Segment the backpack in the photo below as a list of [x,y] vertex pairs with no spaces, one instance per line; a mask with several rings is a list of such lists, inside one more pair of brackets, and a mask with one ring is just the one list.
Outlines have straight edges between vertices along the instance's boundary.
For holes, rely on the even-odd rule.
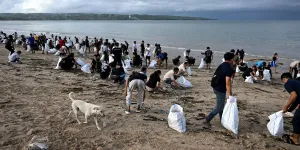
[[211,85],[213,88],[216,87],[219,82],[220,78],[221,65],[220,65],[215,72],[213,76],[211,81]]

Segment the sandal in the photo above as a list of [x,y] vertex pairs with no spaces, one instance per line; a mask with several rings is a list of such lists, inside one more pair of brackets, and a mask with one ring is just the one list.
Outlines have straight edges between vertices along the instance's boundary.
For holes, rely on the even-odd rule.
[[300,146],[300,144],[295,144],[295,143],[290,137],[290,135],[284,134],[283,136],[284,140],[286,143],[298,146]]

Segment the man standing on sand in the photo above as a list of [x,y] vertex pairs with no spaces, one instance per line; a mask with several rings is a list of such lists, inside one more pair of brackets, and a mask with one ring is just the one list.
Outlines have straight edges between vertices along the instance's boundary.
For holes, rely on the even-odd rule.
[[132,51],[133,53],[136,52],[137,54],[137,49],[136,42],[135,40],[132,47]]
[[141,48],[141,57],[143,57],[144,59],[145,55],[144,57],[145,47],[144,42],[143,40],[140,46]]
[[210,49],[210,47],[207,47],[207,51],[203,54],[205,54],[205,58],[204,59],[206,64],[206,68],[209,69],[210,69],[211,62],[213,58],[213,53]]
[[291,63],[290,66],[290,72],[291,74],[294,73],[294,79],[298,78],[297,77],[298,72],[300,68],[300,61],[295,61]]
[[297,95],[300,95],[300,82],[292,79],[292,75],[288,72],[289,73],[284,73],[281,75],[281,79],[287,92],[289,92],[290,96],[288,103],[283,107],[283,113],[290,112],[292,112],[296,107],[297,109],[294,114],[293,121],[292,119],[293,130],[293,134],[291,135],[284,135],[283,137],[287,143],[297,145],[299,146],[300,144],[299,140],[300,134],[300,96]]
[[224,62],[219,66],[214,74],[213,79],[212,77],[211,85],[213,88],[214,92],[216,96],[216,106],[212,111],[206,118],[203,124],[204,124],[206,128],[210,128],[211,126],[210,122],[218,113],[221,121],[223,110],[225,105],[226,97],[226,91],[230,100],[231,97],[232,99],[232,90],[231,79],[234,71],[233,70],[231,67],[231,63],[233,62],[234,54],[232,53],[226,53],[224,56],[225,62]]

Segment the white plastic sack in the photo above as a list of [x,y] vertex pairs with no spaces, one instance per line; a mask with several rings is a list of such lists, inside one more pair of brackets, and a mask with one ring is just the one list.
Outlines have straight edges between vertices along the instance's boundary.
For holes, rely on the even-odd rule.
[[85,64],[85,65],[81,67],[81,70],[86,73],[91,73],[90,66],[90,64]]
[[258,72],[257,70],[255,75],[258,77],[259,75],[259,70]]
[[[50,54],[56,54],[54,53],[58,52],[58,50],[54,48],[52,49],[51,49],[47,52]],[[60,54],[59,52],[58,56]]]
[[80,54],[84,55],[85,53],[84,47],[81,47],[79,51]]
[[58,51],[53,55],[58,56],[60,55],[60,51]]
[[46,42],[45,47],[44,51],[46,52],[49,52],[50,50],[50,48],[48,44]]
[[100,60],[100,61],[104,61],[105,57],[104,53],[103,55],[102,53]]
[[299,78],[300,76],[300,74],[297,74],[297,78]]
[[191,82],[187,80],[182,76],[176,80],[179,85],[186,88],[191,88],[192,86]]
[[131,61],[127,59],[128,60],[124,60],[126,70],[127,69],[131,69],[131,64],[130,63]]
[[129,73],[123,61],[122,62],[122,66],[126,75],[127,74]]
[[157,63],[157,61],[156,60],[152,60],[148,68],[155,68],[155,66]]
[[268,124],[267,123],[267,127],[268,129],[271,134],[271,135],[281,137],[284,133],[284,126],[283,115],[282,111],[278,111],[280,112],[277,112],[273,114],[268,117],[270,120]]
[[264,70],[263,72],[263,76],[264,76],[262,80],[268,81],[272,81],[271,80],[270,70]]
[[75,44],[75,49],[79,51],[80,49],[80,44],[78,43]]
[[113,62],[114,62],[114,60],[112,56],[110,54],[109,59],[109,64]]
[[97,52],[97,48],[95,46],[94,48],[94,52],[96,53]]
[[252,83],[253,84],[254,83],[253,80],[252,76],[247,76],[245,80],[246,83]]
[[55,69],[61,69],[61,67],[59,65],[60,61],[61,63],[62,57],[59,57],[59,59],[57,65]]
[[30,52],[31,50],[31,49],[30,45],[27,45],[27,52]]
[[192,74],[191,68],[189,67],[188,66],[186,70],[188,75],[191,76]]
[[168,117],[168,123],[169,127],[177,131],[182,133],[186,131],[186,121],[184,116],[183,109],[180,105],[176,104],[174,104],[170,109],[170,111]]
[[205,63],[203,58],[202,57],[201,62],[198,68],[201,69],[203,69],[205,67]]
[[82,61],[82,60],[78,58],[76,61],[80,66],[84,66],[86,63]]
[[230,96],[229,100],[228,98],[227,101],[227,102],[224,108],[222,117],[221,122],[223,126],[227,129],[231,131],[235,134],[237,135],[238,133],[239,118],[238,114],[237,99],[234,97]]
[[187,55],[185,50],[183,54],[185,58]]
[[236,73],[239,73],[240,71],[239,67],[237,65],[236,69]]

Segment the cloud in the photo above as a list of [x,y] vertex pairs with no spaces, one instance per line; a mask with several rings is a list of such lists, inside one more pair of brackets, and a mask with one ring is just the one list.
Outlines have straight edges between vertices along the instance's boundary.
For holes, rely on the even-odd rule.
[[149,13],[153,12],[153,13],[162,11],[167,12],[175,12],[198,11],[233,10],[261,10],[292,9],[300,7],[300,1],[298,0],[232,0],[109,0],[111,1],[105,0],[0,0],[0,12],[5,13],[9,12],[12,13],[63,13],[67,12],[76,13]]

